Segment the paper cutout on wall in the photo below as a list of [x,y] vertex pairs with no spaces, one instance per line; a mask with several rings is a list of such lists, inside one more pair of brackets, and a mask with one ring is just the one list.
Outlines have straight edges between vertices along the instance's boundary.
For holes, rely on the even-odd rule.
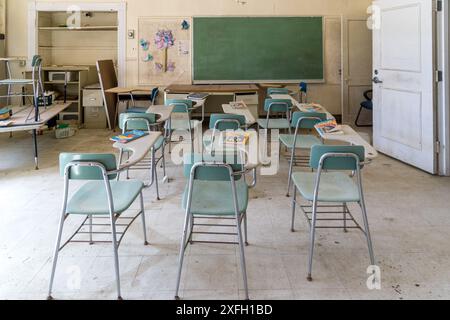
[[168,70],[168,52],[167,54],[168,49],[174,45],[175,41],[173,34],[171,30],[158,30],[155,37],[155,43],[158,49],[163,50],[164,50],[164,60],[163,69],[166,73]]
[[190,25],[188,21],[184,20],[183,19],[182,26],[181,24],[183,30],[188,30],[190,27]]
[[173,72],[175,71],[176,67],[174,62],[169,62],[167,67],[167,71],[169,72]]
[[154,58],[152,54],[149,53],[143,60],[144,62],[148,62],[153,61]]
[[148,51],[149,49],[150,44],[149,43],[147,40],[143,39],[140,40],[140,44],[141,48],[145,51]]
[[155,70],[158,72],[163,72],[164,70],[164,65],[160,63],[156,62],[155,65]]
[[190,49],[190,41],[188,40],[182,40],[178,41],[178,54],[181,55],[189,55]]

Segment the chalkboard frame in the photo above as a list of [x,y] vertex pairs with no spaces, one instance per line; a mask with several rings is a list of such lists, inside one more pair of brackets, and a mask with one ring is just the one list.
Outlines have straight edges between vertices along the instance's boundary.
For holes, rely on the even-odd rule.
[[[205,15],[197,15],[192,17],[191,37],[192,41],[191,50],[191,66],[192,84],[245,84],[262,83],[285,84],[296,84],[301,82],[305,82],[313,84],[322,84],[326,82],[325,77],[326,68],[325,61],[325,47],[326,43],[325,32],[325,16],[321,15],[279,15],[275,16],[265,15],[256,15],[252,16],[244,15],[219,15],[215,16]],[[263,79],[241,80],[195,80],[195,64],[194,27],[196,18],[322,18],[322,64],[323,68],[322,73],[322,78],[316,79]]]

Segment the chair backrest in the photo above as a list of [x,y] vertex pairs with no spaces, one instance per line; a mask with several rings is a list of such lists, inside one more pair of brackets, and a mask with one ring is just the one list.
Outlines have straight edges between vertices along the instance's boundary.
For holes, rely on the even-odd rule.
[[151,102],[154,104],[155,103],[157,98],[159,94],[159,88],[155,87],[152,91],[151,94],[151,98],[150,96]]
[[[245,116],[241,115],[227,114],[212,114],[210,117],[210,123],[209,125],[210,129],[216,129],[220,131],[231,130],[237,130],[242,126],[246,125],[246,121]],[[240,125],[239,125],[235,122],[219,122],[222,120],[231,120],[238,121]],[[217,123],[217,128],[216,126]]]
[[178,113],[185,113],[190,109],[193,107],[193,103],[191,100],[181,99],[167,99],[166,104],[168,106],[174,106],[174,108],[173,112]]
[[344,146],[322,145],[314,145],[311,150],[310,163],[310,167],[314,169],[318,169],[320,165],[320,161],[322,157],[326,154],[347,154],[356,155],[360,162],[356,163],[354,156],[331,157],[326,159],[323,164],[323,169],[328,170],[356,170],[365,159],[365,150],[363,146]]
[[[243,170],[243,165],[241,162],[243,161],[237,152],[233,157],[233,161],[234,162],[230,163],[230,154],[222,154],[213,156],[209,154],[203,154],[205,155],[191,153],[184,156],[184,174],[186,178],[189,178],[191,173],[192,168],[195,164],[200,162],[209,163],[228,163],[232,168],[234,172],[239,172]],[[228,169],[223,167],[206,166],[198,168],[195,173],[194,179],[198,180],[215,181],[230,181],[230,174]],[[242,177],[239,175],[234,178],[238,180]]]
[[[93,162],[102,164],[106,169],[108,171],[113,171],[117,169],[116,157],[112,154],[82,154],[62,153],[59,158],[60,172],[61,176],[64,176],[66,167],[69,163],[74,162]],[[103,180],[102,170],[98,167],[78,166],[74,166],[69,169],[69,174],[68,178],[71,180]],[[108,176],[109,180],[114,180],[117,176],[116,174],[112,174]]]
[[[292,120],[291,125],[292,128],[296,128],[298,124],[300,129],[313,129],[316,124],[327,119],[327,115],[325,113],[309,112],[294,112],[292,116]],[[316,118],[314,119],[309,119],[311,118]]]
[[264,110],[267,112],[274,113],[284,113],[288,112],[291,107],[292,109],[292,101],[287,99],[266,99],[265,102],[264,106]]
[[290,93],[289,89],[285,88],[268,88],[267,91],[267,95],[269,96],[275,94],[290,94]]
[[308,89],[308,86],[306,82],[300,82],[299,86],[300,90],[300,92],[305,93],[307,93]]
[[368,90],[363,93],[363,94],[366,100],[368,101],[372,101],[373,95],[373,90]]
[[156,115],[151,113],[121,113],[119,117],[119,128],[122,130],[136,130],[149,131],[149,125],[156,123]]
[[42,63],[42,59],[40,55],[37,55],[33,56],[31,64],[32,67],[39,67]]
[[96,63],[99,80],[104,101],[107,113],[107,119],[110,130],[114,129],[116,124],[115,121],[116,121],[117,95],[113,93],[106,93],[105,91],[109,89],[114,88],[118,86],[118,82],[113,60],[100,60]]

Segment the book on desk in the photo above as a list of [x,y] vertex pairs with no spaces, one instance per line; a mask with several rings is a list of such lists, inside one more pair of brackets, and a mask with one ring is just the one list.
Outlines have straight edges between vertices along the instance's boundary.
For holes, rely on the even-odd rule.
[[344,134],[344,131],[343,131],[341,126],[337,124],[336,120],[334,119],[329,119],[331,120],[322,121],[315,125],[315,129],[318,130],[321,135],[326,134],[334,134],[338,135],[340,134]]
[[143,137],[147,135],[148,135],[148,133],[143,131],[137,130],[132,130],[134,131],[130,131],[123,134],[112,137],[110,140],[116,142],[123,143],[125,144]]

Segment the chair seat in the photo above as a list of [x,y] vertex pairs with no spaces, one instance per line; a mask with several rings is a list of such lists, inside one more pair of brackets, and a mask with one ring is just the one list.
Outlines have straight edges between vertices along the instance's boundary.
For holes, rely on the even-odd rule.
[[369,100],[365,101],[361,103],[361,107],[369,110],[373,110],[373,102],[371,101],[367,101]]
[[[104,181],[91,181],[82,186],[72,197],[68,203],[67,210],[67,214],[86,215],[109,215],[108,200],[104,183]],[[114,210],[116,214],[120,214],[129,208],[134,201],[139,195],[144,187],[143,181],[110,181],[114,205]]]
[[[174,130],[189,130],[189,123],[187,119],[172,119],[171,122],[171,129]],[[190,120],[192,129],[196,128],[197,126],[201,124],[201,121],[197,120]]]
[[146,113],[148,109],[149,108],[139,107],[131,107],[133,108],[129,108],[125,111],[128,113]]
[[33,80],[31,79],[3,79],[5,80],[0,80],[0,84],[4,85],[15,84],[33,84]]
[[[211,181],[195,180],[193,188],[193,196],[192,200],[191,213],[195,215],[218,216],[226,216],[235,215],[235,211],[233,201],[231,185],[230,181]],[[237,192],[239,213],[243,213],[247,211],[248,201],[248,186],[243,179],[236,182],[236,186]],[[187,184],[183,196],[183,208],[186,210],[189,184]]]
[[[324,172],[321,176],[319,192],[318,197],[318,201],[325,202],[337,202],[341,203],[348,202],[359,202],[360,198],[359,191],[356,183],[346,174],[342,172]],[[317,174],[309,172],[297,172],[292,175],[293,182],[303,198],[309,201],[314,201],[314,192]]]
[[[295,148],[302,149],[311,149],[313,145],[321,145],[323,144],[321,140],[317,137],[313,135],[298,135],[296,143]],[[280,134],[280,142],[288,148],[292,149],[293,148],[295,135],[284,134]]]
[[290,128],[290,124],[288,120],[286,119],[270,119],[268,128],[267,125],[267,119],[258,119],[258,124],[261,128],[266,129],[288,129]]

